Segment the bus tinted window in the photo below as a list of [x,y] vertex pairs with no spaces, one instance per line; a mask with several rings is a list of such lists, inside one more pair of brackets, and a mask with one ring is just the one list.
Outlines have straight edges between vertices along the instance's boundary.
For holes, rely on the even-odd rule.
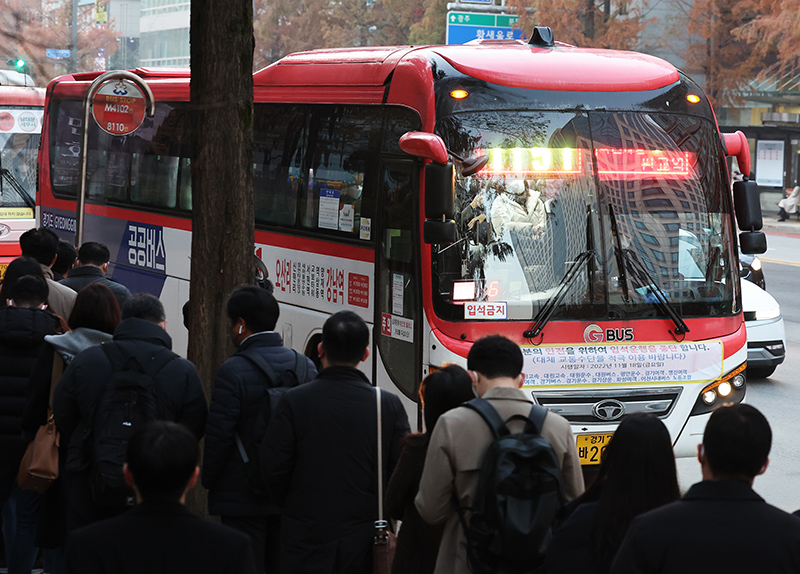
[[[89,135],[87,166],[87,193],[89,198],[102,202],[129,203],[146,207],[191,209],[190,198],[184,197],[181,206],[177,202],[180,180],[187,170],[179,169],[186,164],[190,152],[186,104],[157,102],[155,117],[145,119],[141,127],[129,136],[113,136],[92,125]],[[51,138],[51,182],[55,195],[77,195],[82,115],[81,102],[75,101],[54,102],[51,114],[55,136]]]

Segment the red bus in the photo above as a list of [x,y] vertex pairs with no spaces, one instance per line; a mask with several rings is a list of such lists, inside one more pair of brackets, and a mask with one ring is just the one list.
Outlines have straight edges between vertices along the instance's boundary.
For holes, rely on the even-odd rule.
[[45,96],[45,90],[41,88],[5,85],[0,87],[0,279],[9,262],[20,255],[19,236],[35,225],[35,207],[37,164]]
[[[374,349],[365,370],[377,383],[402,393],[414,415],[420,380],[431,370],[453,362],[463,364],[471,343],[484,334],[501,333],[521,344],[525,358],[525,388],[537,402],[566,417],[574,427],[583,464],[597,464],[601,448],[625,413],[646,411],[664,419],[680,456],[693,454],[709,413],[723,402],[740,402],[745,394],[746,337],[741,307],[734,208],[726,162],[726,144],[749,173],[749,149],[740,135],[722,137],[709,102],[697,85],[667,62],[637,53],[583,49],[557,43],[487,40],[460,46],[348,48],[295,53],[254,74],[254,101],[256,254],[265,262],[282,308],[279,330],[286,344],[313,356],[325,317],[345,307],[358,312],[372,327]],[[112,250],[113,276],[133,290],[146,290],[160,296],[171,314],[169,324],[180,325],[179,310],[189,294],[191,209],[188,72],[137,69],[157,98],[156,113],[133,135],[118,138],[89,125],[85,239],[102,241]],[[68,239],[74,234],[82,96],[97,73],[58,77],[48,88],[40,180],[41,222]],[[748,250],[762,241],[759,212],[744,226]],[[186,336],[171,330],[180,351]],[[741,200],[743,218],[753,205]]]

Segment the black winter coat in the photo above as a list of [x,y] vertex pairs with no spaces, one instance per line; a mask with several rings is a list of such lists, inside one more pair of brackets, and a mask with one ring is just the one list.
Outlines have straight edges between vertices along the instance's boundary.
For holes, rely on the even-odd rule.
[[[278,377],[287,369],[294,370],[296,363],[295,353],[282,345],[279,333],[266,332],[253,335],[242,342],[237,352],[221,365],[217,373],[206,427],[202,477],[204,487],[209,490],[208,507],[210,514],[224,516],[256,516],[277,513],[278,509],[266,499],[251,495],[245,481],[244,463],[235,441],[237,431],[243,444],[248,445],[253,442],[253,424],[264,406],[267,383],[265,376],[251,361],[241,355],[242,350],[255,350],[265,358]],[[308,363],[306,379],[299,383],[304,383],[316,379],[317,371],[311,359],[306,359]]]
[[[323,369],[315,381],[291,390],[285,394],[267,434],[264,469],[276,500],[281,507],[281,559],[285,572],[369,573],[372,567],[371,550],[378,510],[376,391],[362,372],[350,367],[337,366]],[[382,398],[383,479],[387,483],[400,455],[400,439],[409,432],[408,419],[399,397],[384,391]]]
[[44,336],[56,333],[59,326],[59,319],[47,311],[36,308],[4,307],[0,309],[0,464],[19,464],[27,445],[22,436],[21,424],[26,401],[26,389],[28,380],[36,365],[41,350],[45,344]]
[[392,570],[392,574],[430,574],[434,572],[440,544],[444,530],[444,523],[437,525],[430,525],[421,518],[414,503],[415,498],[418,491],[428,447],[429,437],[425,434],[410,434],[403,439],[401,455],[387,487],[385,505],[388,516],[402,522],[398,537]]
[[[54,396],[55,422],[61,434],[61,440],[68,444],[67,470],[72,473],[83,471],[86,438],[88,437],[96,406],[101,399],[112,373],[112,367],[101,346],[94,346],[80,353],[72,360],[57,385]],[[176,355],[155,377],[160,404],[159,410],[164,419],[180,423],[193,432],[198,439],[202,438],[207,414],[207,403],[199,376],[193,364]],[[134,355],[143,359],[148,359],[161,349],[171,349],[171,337],[158,325],[136,317],[122,321],[115,330],[112,344],[118,345],[126,355]]]

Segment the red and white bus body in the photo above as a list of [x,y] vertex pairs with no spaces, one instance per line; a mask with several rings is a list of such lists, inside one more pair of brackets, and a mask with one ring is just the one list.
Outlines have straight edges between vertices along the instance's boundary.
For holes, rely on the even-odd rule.
[[[570,419],[585,464],[596,464],[602,446],[625,412],[653,412],[666,423],[680,456],[694,454],[709,413],[722,403],[743,400],[746,342],[738,280],[735,229],[724,149],[711,107],[698,86],[666,62],[640,54],[557,46],[546,49],[511,40],[452,46],[337,49],[293,54],[254,74],[256,251],[266,265],[282,310],[278,328],[287,344],[312,356],[324,319],[345,307],[359,313],[373,328],[373,353],[364,368],[379,384],[400,392],[414,415],[420,381],[430,370],[451,363],[465,364],[470,343],[485,334],[501,333],[523,346],[527,390],[540,403]],[[113,275],[131,288],[161,295],[179,352],[186,347],[179,311],[188,294],[191,225],[186,104],[189,93],[188,73],[136,70],[151,86],[157,102],[156,116],[126,140],[90,130],[85,239],[105,242],[112,251]],[[73,234],[79,136],[80,99],[96,73],[57,78],[49,86],[41,164],[41,222],[67,238]],[[456,169],[454,218],[455,240],[426,244],[426,171],[433,171],[431,160],[402,151],[398,139],[409,131],[437,134],[454,157],[490,156],[488,164],[473,176]],[[536,321],[543,328],[535,337],[529,332]]]
[[37,162],[45,97],[45,90],[41,88],[0,85],[0,279],[8,263],[20,255],[19,240],[20,235],[35,225],[35,206]]

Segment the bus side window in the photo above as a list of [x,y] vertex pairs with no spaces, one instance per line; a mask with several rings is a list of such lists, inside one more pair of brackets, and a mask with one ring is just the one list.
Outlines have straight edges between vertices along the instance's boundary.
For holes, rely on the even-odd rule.
[[295,105],[257,104],[256,109],[254,129],[254,204],[256,221],[284,226],[295,226],[296,222],[299,194],[303,181],[300,170],[306,137],[305,120],[306,114],[303,107]]

